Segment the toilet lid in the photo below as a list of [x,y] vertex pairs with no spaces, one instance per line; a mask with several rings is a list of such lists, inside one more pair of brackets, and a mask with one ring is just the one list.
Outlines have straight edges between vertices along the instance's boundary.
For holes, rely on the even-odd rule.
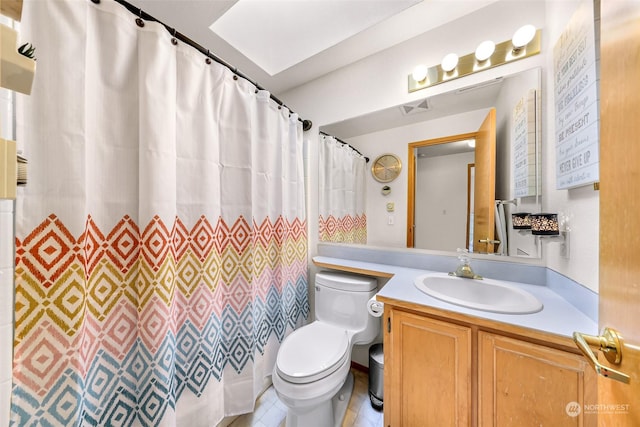
[[349,343],[347,332],[343,329],[319,322],[314,322],[295,331],[286,338],[279,349],[276,361],[276,368],[283,379],[295,383],[306,383],[316,381],[329,375],[339,368],[349,356]]

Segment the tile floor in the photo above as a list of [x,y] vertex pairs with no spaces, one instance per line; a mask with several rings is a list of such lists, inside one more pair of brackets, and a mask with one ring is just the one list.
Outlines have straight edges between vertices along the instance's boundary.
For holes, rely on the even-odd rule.
[[[379,427],[383,426],[383,413],[374,409],[371,405],[368,394],[368,374],[359,370],[352,369],[355,381],[353,393],[351,397],[342,427]],[[255,411],[250,414],[244,415],[236,419],[229,427],[285,427],[286,407],[279,400],[273,388],[274,387],[270,387],[257,399]]]

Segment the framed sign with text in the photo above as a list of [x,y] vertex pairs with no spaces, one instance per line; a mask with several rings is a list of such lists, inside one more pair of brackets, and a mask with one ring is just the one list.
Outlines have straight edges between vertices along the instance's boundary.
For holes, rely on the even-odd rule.
[[527,94],[518,101],[513,110],[512,119],[512,159],[513,181],[513,198],[536,196],[541,194],[539,174],[540,156],[539,145],[537,141],[539,133],[537,116],[539,104],[537,98],[537,93],[536,89],[530,89]]
[[594,183],[599,180],[599,123],[598,94],[594,14],[593,1],[584,1],[573,16],[568,25],[554,46],[555,138],[556,146],[556,189],[566,189]]

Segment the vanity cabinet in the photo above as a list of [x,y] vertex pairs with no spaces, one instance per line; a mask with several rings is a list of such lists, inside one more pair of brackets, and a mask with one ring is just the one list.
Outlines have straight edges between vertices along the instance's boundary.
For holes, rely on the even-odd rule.
[[572,351],[572,339],[548,335],[548,341],[543,333],[516,327],[466,316],[447,317],[449,313],[423,312],[419,309],[393,306],[387,302],[385,306],[384,427],[438,426],[553,426],[597,426],[596,414],[585,413],[585,403],[596,402],[596,374],[581,355]]
[[596,413],[577,412],[578,408],[583,409],[585,403],[597,401],[596,375],[583,356],[517,339],[480,331],[478,337],[478,426],[597,426]]
[[393,309],[388,325],[390,329],[385,337],[384,408],[385,426],[454,426],[469,425],[471,415],[472,359],[472,335],[471,328],[446,322],[399,310]]

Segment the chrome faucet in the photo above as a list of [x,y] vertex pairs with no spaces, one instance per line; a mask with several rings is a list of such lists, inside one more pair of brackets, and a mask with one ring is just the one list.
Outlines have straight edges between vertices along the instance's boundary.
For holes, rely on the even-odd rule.
[[482,276],[475,274],[470,265],[470,259],[468,255],[468,250],[458,248],[457,250],[460,263],[454,272],[447,273],[452,276],[464,278],[481,280]]

